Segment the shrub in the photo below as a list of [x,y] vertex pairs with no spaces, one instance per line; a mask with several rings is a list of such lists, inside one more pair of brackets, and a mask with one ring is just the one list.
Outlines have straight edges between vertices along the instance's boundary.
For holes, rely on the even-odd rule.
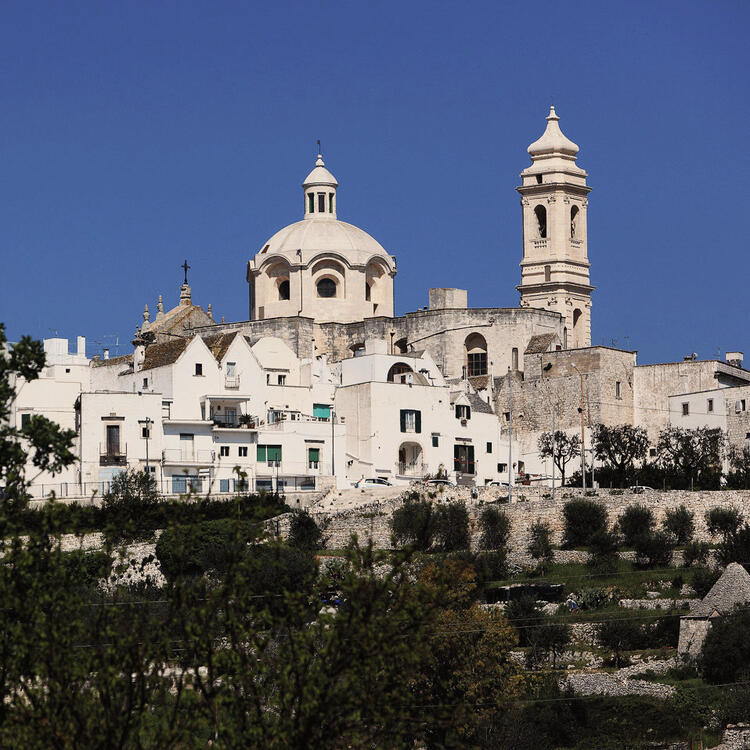
[[704,678],[710,683],[727,683],[737,681],[750,670],[750,611],[745,607],[739,607],[725,617],[715,618],[704,642],[701,655],[701,665]]
[[735,532],[725,537],[718,547],[718,557],[722,565],[725,566],[732,562],[736,562],[747,565],[750,561],[750,525],[746,524]]
[[597,501],[582,498],[568,501],[563,507],[564,523],[564,539],[563,543],[566,548],[589,545],[592,536],[599,532],[606,532],[607,526],[607,513],[605,507]]
[[625,545],[631,547],[635,546],[636,540],[640,537],[648,535],[653,529],[655,523],[653,513],[650,508],[639,504],[630,504],[618,519],[617,524],[619,530],[623,537]]
[[540,620],[541,616],[538,603],[532,595],[525,595],[519,598],[509,601],[505,609],[505,616],[511,625],[517,629],[519,646],[524,647],[530,645],[530,631]]
[[680,618],[676,616],[666,616],[659,618],[653,622],[643,627],[645,639],[645,643],[644,648],[653,648],[676,647],[679,640]]
[[464,502],[453,502],[441,506],[433,511],[434,519],[434,529],[435,539],[443,551],[450,552],[469,549],[470,545],[469,526],[469,516]]
[[112,557],[104,551],[91,551],[75,550],[63,553],[62,558],[62,564],[65,571],[66,578],[78,586],[87,587],[95,585],[99,579],[108,577],[112,567]]
[[620,618],[614,618],[600,624],[598,630],[599,641],[603,646],[613,652],[613,660],[616,666],[622,666],[626,661],[623,657],[623,652],[646,647],[646,638],[640,625],[632,619]]
[[602,588],[582,588],[578,595],[577,602],[582,609],[587,610],[591,610],[600,608],[604,606],[608,603],[609,599],[606,589]]
[[479,518],[479,524],[481,531],[481,535],[479,545],[482,550],[495,550],[505,546],[510,532],[511,523],[509,518],[505,512],[495,507],[490,506],[484,509]]
[[102,509],[107,520],[106,536],[114,542],[127,539],[141,540],[150,537],[155,527],[153,515],[158,512],[159,498],[154,477],[148,472],[135,469],[128,469],[115,476],[111,483],[109,491],[102,496]]
[[697,541],[690,541],[685,547],[683,554],[684,566],[689,567],[695,563],[702,566],[706,565],[710,551],[710,546],[707,542]]
[[720,506],[716,506],[707,512],[705,516],[709,532],[713,535],[720,535],[725,539],[737,531],[743,519],[739,510],[735,508],[729,508]]
[[288,542],[290,546],[310,551],[318,551],[323,545],[323,536],[321,531],[315,521],[309,513],[305,511],[298,511],[292,514],[290,525]]
[[699,566],[694,569],[691,584],[698,597],[703,598],[711,589],[721,575],[721,570],[717,568],[712,568],[704,566]]
[[691,542],[694,532],[694,513],[688,510],[684,504],[682,504],[675,509],[667,509],[665,512],[665,517],[662,522],[662,529],[673,536],[677,545],[685,545]]
[[410,545],[421,551],[426,551],[432,546],[435,522],[432,504],[428,501],[412,496],[407,498],[403,505],[393,512],[391,523],[392,531],[398,543]]
[[552,621],[551,618],[546,618],[533,627],[529,628],[528,639],[530,650],[527,654],[526,661],[528,666],[533,666],[538,664],[543,660],[551,656],[553,670],[557,665],[557,658],[563,652],[570,642],[571,638],[571,627],[565,623]]
[[474,565],[477,575],[478,581],[483,584],[488,582],[503,579],[508,575],[507,556],[505,549],[498,550],[484,551],[479,553],[474,560]]
[[527,549],[532,558],[538,562],[540,568],[545,569],[553,560],[553,551],[551,543],[551,530],[549,524],[538,518],[532,525],[530,529],[530,540]]
[[617,553],[618,549],[617,538],[614,533],[605,529],[596,532],[590,537],[589,544],[590,554],[588,563],[592,567],[601,570],[612,570],[616,567],[618,558]]
[[665,532],[657,531],[642,536],[636,539],[635,543],[636,557],[637,564],[647,567],[667,567],[671,564],[672,550],[672,537]]

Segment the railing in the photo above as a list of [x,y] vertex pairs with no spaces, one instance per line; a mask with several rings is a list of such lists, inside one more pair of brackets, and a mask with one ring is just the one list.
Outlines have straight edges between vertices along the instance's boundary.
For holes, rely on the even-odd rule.
[[240,427],[239,416],[228,417],[217,415],[213,415],[212,420],[214,425],[221,428],[236,428]]
[[99,462],[101,466],[123,466],[127,465],[127,443],[123,449],[119,448],[115,451],[112,446],[103,446],[100,443],[99,448],[100,460]]
[[424,476],[425,472],[424,466],[422,462],[398,462],[396,469],[397,469],[397,475],[402,476],[419,477]]
[[225,388],[230,389],[238,389],[240,386],[240,379],[239,374],[235,376],[225,376]]
[[214,452],[210,450],[185,450],[177,448],[173,449],[164,449],[162,452],[162,459],[165,464],[212,464],[214,457]]

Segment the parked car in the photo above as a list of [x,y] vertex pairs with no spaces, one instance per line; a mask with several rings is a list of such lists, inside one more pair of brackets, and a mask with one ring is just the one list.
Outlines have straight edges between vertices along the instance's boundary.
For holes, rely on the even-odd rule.
[[454,482],[446,478],[431,478],[423,482],[427,485],[436,486],[448,486],[452,487],[456,485]]
[[354,488],[361,488],[389,486],[393,486],[391,482],[386,479],[382,478],[363,478],[354,483]]
[[489,487],[503,487],[508,488],[509,485],[508,482],[504,482],[496,480],[492,480],[494,481],[491,481],[484,486]]

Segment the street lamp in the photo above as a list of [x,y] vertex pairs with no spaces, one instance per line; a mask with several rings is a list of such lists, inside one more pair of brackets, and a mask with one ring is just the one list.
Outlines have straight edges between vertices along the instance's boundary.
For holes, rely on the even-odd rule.
[[582,489],[585,494],[586,486],[586,475],[585,452],[585,433],[584,410],[584,389],[583,374],[576,365],[575,363],[571,363],[571,365],[578,373],[580,377],[581,399],[581,404],[579,410],[581,417],[581,463],[582,485]]
[[145,469],[148,474],[149,470],[149,456],[148,449],[150,434],[150,426],[154,421],[147,417],[142,420],[138,420],[139,424],[145,425],[143,432],[143,436],[145,441],[145,445],[146,467]]

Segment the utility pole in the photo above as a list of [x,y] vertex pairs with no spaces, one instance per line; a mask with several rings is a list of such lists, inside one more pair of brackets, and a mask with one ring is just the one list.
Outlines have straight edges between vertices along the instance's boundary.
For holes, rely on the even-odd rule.
[[555,450],[556,446],[555,437],[555,408],[553,403],[552,414],[552,499],[554,503],[555,497]]
[[144,433],[145,447],[146,472],[149,473],[149,452],[150,426],[153,421],[147,416],[144,420],[138,420],[139,424],[145,425]]
[[509,426],[508,469],[508,503],[511,503],[512,499],[512,444],[513,432],[512,428],[513,418],[512,382],[512,374],[509,366],[508,371],[509,401]]
[[585,494],[586,487],[586,473],[585,450],[585,425],[584,402],[584,393],[583,374],[573,362],[572,366],[578,373],[580,377],[581,399],[581,404],[579,410],[581,417],[581,463],[582,485],[582,489]]
[[333,404],[331,407],[331,452],[332,474],[335,483],[335,412]]

